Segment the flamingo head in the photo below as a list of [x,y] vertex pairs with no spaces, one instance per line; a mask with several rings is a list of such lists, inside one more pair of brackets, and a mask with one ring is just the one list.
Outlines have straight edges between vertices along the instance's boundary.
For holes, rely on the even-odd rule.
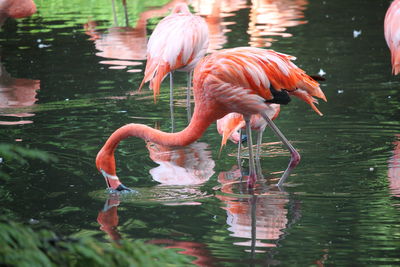
[[117,190],[120,185],[122,185],[119,179],[116,175],[116,170],[114,154],[112,153],[107,153],[107,151],[103,147],[99,152],[97,155],[96,160],[96,164],[97,168],[105,178],[107,185],[107,187],[113,189]]

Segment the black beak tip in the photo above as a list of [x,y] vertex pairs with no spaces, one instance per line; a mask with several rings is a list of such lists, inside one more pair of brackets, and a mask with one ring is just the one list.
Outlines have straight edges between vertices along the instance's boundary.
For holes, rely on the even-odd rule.
[[134,190],[129,188],[122,184],[120,184],[115,190],[119,192],[125,192],[123,193],[128,192],[137,192]]

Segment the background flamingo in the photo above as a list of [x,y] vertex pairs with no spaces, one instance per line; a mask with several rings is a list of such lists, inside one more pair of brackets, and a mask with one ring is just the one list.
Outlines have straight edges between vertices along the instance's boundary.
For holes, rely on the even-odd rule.
[[391,52],[391,56],[392,70],[393,74],[396,75],[400,72],[400,0],[394,0],[390,6],[386,14],[384,22],[384,28],[385,38]]
[[[245,127],[245,123],[244,119],[242,115],[238,113],[230,113],[221,119],[217,120],[217,129],[222,138],[220,152],[221,152],[223,146],[225,146],[228,139],[233,142],[238,144],[238,159],[240,159],[241,144],[240,140],[242,140],[242,133],[241,128]],[[257,132],[256,159],[259,159],[263,133],[267,124],[260,114],[256,114],[251,116],[250,123],[251,129]],[[280,104],[269,104],[266,112],[269,118],[272,120],[276,119],[279,114],[280,110]]]
[[31,0],[1,0],[0,3],[0,26],[1,26],[7,17],[17,18],[21,18],[30,16],[36,12],[36,7],[35,3]]
[[175,6],[170,15],[161,20],[154,30],[148,42],[147,55],[147,62],[145,71],[145,75],[139,89],[142,88],[143,84],[150,81],[150,88],[153,90],[154,102],[159,94],[161,82],[169,72],[170,74],[170,97],[171,115],[173,115],[173,81],[172,72],[176,70],[188,72],[187,104],[188,110],[188,115],[190,118],[190,88],[192,71],[198,62],[206,53],[208,46],[208,30],[207,25],[201,17],[191,14],[188,7],[185,3],[180,3]]
[[311,105],[314,110],[321,114],[315,106],[314,96],[327,100],[319,87],[319,84],[291,62],[294,57],[269,50],[247,47],[242,47],[218,51],[206,57],[199,63],[194,72],[194,90],[195,107],[193,117],[189,125],[179,133],[166,133],[142,124],[128,124],[117,129],[108,139],[98,154],[96,160],[97,169],[105,176],[108,187],[119,190],[130,190],[123,186],[116,175],[114,152],[120,141],[131,136],[138,137],[159,144],[170,146],[185,146],[199,139],[211,123],[231,112],[237,112],[243,114],[246,122],[246,130],[249,136],[250,172],[251,179],[248,180],[248,186],[253,188],[256,178],[249,123],[252,114],[261,114],[271,128],[287,147],[290,151],[292,156],[288,167],[277,185],[281,185],[292,169],[298,164],[300,157],[298,153],[269,118],[266,111],[270,102],[281,98],[280,94],[295,95]]

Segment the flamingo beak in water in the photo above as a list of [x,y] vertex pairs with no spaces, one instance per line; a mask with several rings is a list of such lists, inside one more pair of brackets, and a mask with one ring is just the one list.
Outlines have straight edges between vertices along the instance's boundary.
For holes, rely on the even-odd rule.
[[106,181],[107,187],[112,190],[114,190],[118,192],[136,192],[136,191],[127,187],[121,183],[120,182],[117,176],[108,174],[103,170],[101,168],[101,172],[104,177]]

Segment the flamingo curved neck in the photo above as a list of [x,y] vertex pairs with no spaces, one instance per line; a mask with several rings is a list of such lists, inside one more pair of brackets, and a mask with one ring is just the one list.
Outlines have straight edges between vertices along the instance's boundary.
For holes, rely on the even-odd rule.
[[209,111],[213,109],[202,109],[199,105],[195,110],[193,117],[189,125],[180,132],[174,133],[169,133],[163,132],[142,124],[134,124],[134,123],[125,125],[116,130],[108,139],[97,155],[96,160],[96,166],[106,179],[107,186],[115,189],[122,185],[121,183],[116,175],[116,168],[114,152],[120,141],[130,137],[138,137],[151,142],[165,146],[185,146],[190,144],[199,139],[211,123],[217,119],[215,114]]
[[199,114],[199,112],[195,112],[189,125],[181,131],[176,133],[167,133],[142,124],[137,124],[133,123],[125,125],[116,130],[108,139],[102,150],[107,153],[113,154],[120,141],[130,137],[137,137],[155,143],[166,146],[185,146],[194,142],[199,139],[208,127],[214,120],[213,118],[204,114]]

